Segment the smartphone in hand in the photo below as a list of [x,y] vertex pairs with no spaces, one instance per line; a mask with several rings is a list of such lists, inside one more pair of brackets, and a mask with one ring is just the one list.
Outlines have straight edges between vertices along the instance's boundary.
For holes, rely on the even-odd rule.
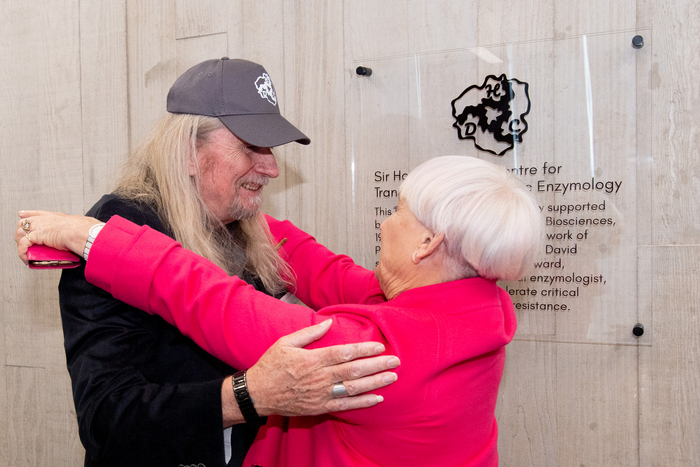
[[77,267],[80,263],[80,257],[69,251],[58,250],[44,245],[33,245],[28,248],[27,255],[29,267],[33,269],[64,269]]

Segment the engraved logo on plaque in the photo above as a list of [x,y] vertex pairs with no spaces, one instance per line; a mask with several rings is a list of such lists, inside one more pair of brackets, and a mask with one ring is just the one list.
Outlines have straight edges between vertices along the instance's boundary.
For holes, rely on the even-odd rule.
[[522,143],[522,136],[527,131],[528,125],[525,119],[530,110],[530,101],[528,91],[528,83],[522,82],[516,79],[508,79],[504,73],[498,77],[491,75],[487,76],[482,86],[473,85],[468,87],[455,99],[451,102],[452,108],[452,115],[456,120],[452,127],[457,129],[459,139],[468,140],[473,140],[476,147],[480,150],[501,156],[514,147],[516,143]]

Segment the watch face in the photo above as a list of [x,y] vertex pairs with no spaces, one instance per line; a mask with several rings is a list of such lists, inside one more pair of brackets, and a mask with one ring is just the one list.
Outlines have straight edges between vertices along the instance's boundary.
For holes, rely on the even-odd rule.
[[100,223],[92,226],[89,231],[89,236],[95,238],[97,235],[105,225],[104,223]]

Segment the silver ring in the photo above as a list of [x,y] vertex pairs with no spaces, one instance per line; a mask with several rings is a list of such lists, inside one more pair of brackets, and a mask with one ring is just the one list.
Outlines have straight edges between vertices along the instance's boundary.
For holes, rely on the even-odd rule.
[[22,229],[27,233],[28,233],[32,230],[30,230],[31,226],[31,221],[28,219],[24,219],[22,223]]
[[338,382],[340,383],[336,383],[333,387],[332,394],[334,398],[340,398],[346,397],[350,396],[345,386],[342,382]]

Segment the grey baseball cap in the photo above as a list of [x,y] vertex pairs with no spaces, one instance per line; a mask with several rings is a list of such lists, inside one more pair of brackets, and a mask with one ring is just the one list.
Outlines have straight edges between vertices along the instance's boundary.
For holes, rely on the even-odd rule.
[[167,102],[167,112],[217,117],[236,136],[247,143],[261,147],[275,147],[294,141],[305,145],[310,143],[310,139],[295,127],[281,115],[274,86],[266,70],[260,65],[246,60],[224,57],[219,60],[208,60],[192,67],[180,76],[175,82],[168,93]]

